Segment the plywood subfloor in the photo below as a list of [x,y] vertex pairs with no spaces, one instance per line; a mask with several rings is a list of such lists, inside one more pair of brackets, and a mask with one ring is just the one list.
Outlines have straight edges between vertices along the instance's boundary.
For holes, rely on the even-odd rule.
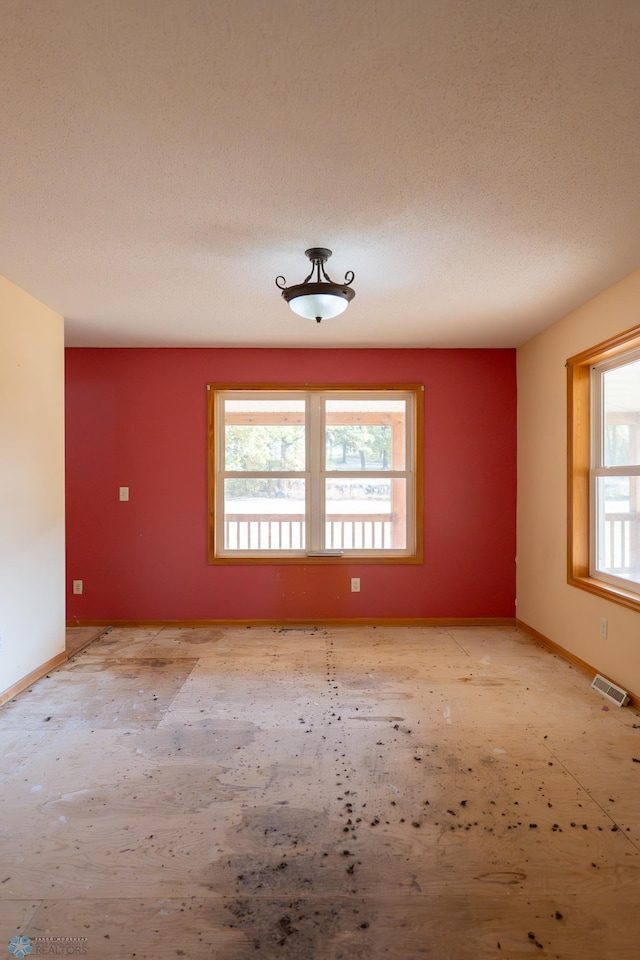
[[640,955],[640,720],[632,709],[620,710],[590,691],[587,679],[514,628],[378,628],[305,629],[111,629],[60,668],[1,709],[0,951],[13,935],[30,936],[35,953],[62,944],[89,958],[347,960],[518,960],[532,958],[637,960]]
[[66,631],[65,646],[66,652],[69,657],[73,656],[92,642],[97,638],[105,631],[105,627],[85,626],[80,626],[76,627],[67,627]]

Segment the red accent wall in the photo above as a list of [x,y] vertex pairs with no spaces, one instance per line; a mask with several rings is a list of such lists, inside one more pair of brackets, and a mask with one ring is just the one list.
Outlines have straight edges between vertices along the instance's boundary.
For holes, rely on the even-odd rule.
[[[255,619],[490,617],[514,617],[515,577],[516,421],[515,350],[92,349],[76,348],[66,350],[67,615],[70,620]],[[206,383],[215,381],[250,383],[423,383],[425,388],[424,565],[374,565],[212,566],[207,563]],[[118,487],[130,486],[130,502],[118,502]],[[71,594],[72,579],[84,580],[84,594]],[[350,593],[350,577],[361,577],[361,593]]]

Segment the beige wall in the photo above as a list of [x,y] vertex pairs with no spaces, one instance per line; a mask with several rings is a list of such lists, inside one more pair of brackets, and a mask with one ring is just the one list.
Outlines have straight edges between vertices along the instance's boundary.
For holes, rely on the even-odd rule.
[[64,379],[63,318],[0,276],[0,634],[3,642],[0,651],[0,694],[64,650]]
[[[566,584],[566,359],[640,323],[640,271],[637,271],[523,345],[518,351],[518,539],[517,616],[521,620],[635,694],[640,694],[640,614],[610,601],[596,597]],[[600,617],[608,618],[608,640],[600,637]]]

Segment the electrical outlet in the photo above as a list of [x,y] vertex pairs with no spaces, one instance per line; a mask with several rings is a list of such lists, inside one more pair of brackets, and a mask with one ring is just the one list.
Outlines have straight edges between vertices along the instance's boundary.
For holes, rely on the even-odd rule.
[[129,501],[129,486],[120,486],[119,489],[119,500],[122,502]]
[[602,638],[606,639],[608,635],[608,620],[605,618],[600,618],[600,634]]
[[351,592],[360,592],[360,578],[356,578],[355,577],[351,578]]
[[79,595],[83,593],[83,580],[73,580],[73,595]]

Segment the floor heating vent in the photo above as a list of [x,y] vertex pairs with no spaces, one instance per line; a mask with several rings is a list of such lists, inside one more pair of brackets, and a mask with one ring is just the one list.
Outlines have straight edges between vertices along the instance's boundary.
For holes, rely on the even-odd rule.
[[628,694],[621,688],[613,684],[601,675],[597,674],[594,679],[591,685],[591,687],[613,702],[617,705],[624,706],[629,700]]

